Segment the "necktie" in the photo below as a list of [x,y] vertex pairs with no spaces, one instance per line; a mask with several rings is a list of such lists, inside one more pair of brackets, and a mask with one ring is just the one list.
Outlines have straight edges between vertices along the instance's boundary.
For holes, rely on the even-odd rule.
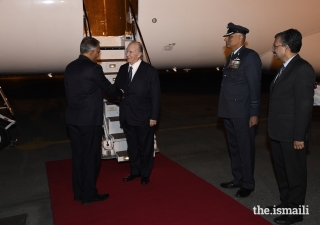
[[285,67],[283,64],[279,71],[276,77],[275,76],[274,82],[275,84],[275,82],[278,78],[278,76],[279,78],[281,74],[285,68]]
[[130,86],[130,85],[132,78],[132,67],[131,65],[128,73],[128,80],[127,84],[129,84],[126,86]]

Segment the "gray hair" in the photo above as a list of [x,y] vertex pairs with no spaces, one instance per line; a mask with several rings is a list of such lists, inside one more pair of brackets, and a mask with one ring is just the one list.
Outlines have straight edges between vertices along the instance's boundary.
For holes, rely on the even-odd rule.
[[143,47],[141,43],[137,41],[133,41],[129,43],[132,44],[136,44],[134,43],[138,44],[138,51],[142,53],[143,55]]
[[237,35],[242,36],[242,39],[243,43],[244,43],[246,39],[246,35],[241,33],[236,33]]
[[80,52],[81,54],[86,53],[93,50],[96,50],[97,46],[101,43],[96,39],[91,37],[84,37],[81,42],[80,47]]

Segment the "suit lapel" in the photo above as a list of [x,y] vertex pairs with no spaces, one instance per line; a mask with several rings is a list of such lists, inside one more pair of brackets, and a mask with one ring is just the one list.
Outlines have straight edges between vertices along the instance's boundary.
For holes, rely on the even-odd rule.
[[145,64],[144,60],[143,62],[142,60],[134,76],[133,77],[132,82],[131,80],[131,84],[136,80],[140,79],[139,78],[143,73],[144,68]]
[[284,78],[288,72],[289,71],[290,71],[294,64],[294,62],[300,58],[299,54],[297,54],[289,63],[282,72],[280,76],[277,78],[275,82],[273,81],[272,80],[270,91],[271,94],[276,85],[280,83]]
[[[292,66],[291,61],[284,69],[280,75],[281,76],[277,76],[279,77],[274,81],[273,82],[273,86],[274,86],[278,83],[283,79],[283,76],[284,78],[287,72],[290,68],[291,64]],[[278,72],[279,74],[279,72],[281,68],[280,68]]]
[[227,59],[227,65],[229,65],[230,61],[236,59],[237,57],[238,59],[240,55],[242,50],[245,49],[245,46],[242,46],[236,54],[232,55],[232,52]]
[[235,58],[239,57],[241,53],[245,48],[245,46],[242,46],[239,50],[235,55]]
[[[273,90],[277,84],[278,84],[285,78],[283,77],[289,76],[286,74],[290,71],[294,64],[294,62],[300,58],[299,54],[297,54],[289,63],[286,67],[282,72],[280,76],[278,77],[276,81],[272,80],[270,87],[270,96],[272,95],[273,91]],[[280,67],[277,73],[278,74],[280,70]]]
[[300,58],[299,54],[297,54],[289,63],[286,67],[282,72],[280,76],[276,81],[275,84],[279,83],[286,75],[288,72],[289,71],[290,71],[292,66],[293,66],[295,61]]

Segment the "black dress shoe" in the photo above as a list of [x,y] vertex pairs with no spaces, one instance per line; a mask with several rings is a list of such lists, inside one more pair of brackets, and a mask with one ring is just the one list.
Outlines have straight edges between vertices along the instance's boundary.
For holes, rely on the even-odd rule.
[[287,219],[288,215],[281,215],[281,216],[274,218],[274,220],[273,221],[278,224],[287,224]]
[[148,184],[149,182],[149,177],[142,177],[141,180],[141,184]]
[[92,203],[99,202],[106,200],[109,196],[109,194],[107,193],[103,194],[96,194],[96,197],[95,195],[94,199],[86,201],[82,201],[83,206],[84,205],[87,205]]
[[123,178],[123,181],[131,181],[137,177],[138,177],[140,176],[136,175],[129,174],[128,176]]
[[243,198],[248,197],[253,191],[253,189],[240,188],[240,190],[236,193],[236,197]]
[[281,215],[283,216],[276,217],[273,221],[278,224],[288,225],[303,221],[303,216],[301,215]]
[[232,180],[231,182],[225,182],[220,184],[221,187],[224,188],[230,188],[228,189],[236,188],[240,188],[241,186],[237,184],[234,184]]
[[75,201],[81,201],[83,199],[80,197],[76,197],[75,195],[74,200]]

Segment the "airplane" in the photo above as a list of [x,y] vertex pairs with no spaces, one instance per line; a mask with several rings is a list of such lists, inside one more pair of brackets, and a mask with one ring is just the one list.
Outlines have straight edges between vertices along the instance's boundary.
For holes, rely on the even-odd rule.
[[[226,26],[230,22],[247,27],[250,31],[247,35],[247,46],[257,51],[261,58],[264,71],[273,71],[280,67],[280,62],[274,60],[271,48],[275,34],[290,28],[298,29],[303,34],[303,44],[300,54],[303,58],[310,62],[319,76],[320,72],[320,42],[320,24],[313,21],[320,21],[320,15],[318,11],[320,4],[318,0],[301,1],[297,0],[285,0],[281,1],[273,0],[266,1],[246,0],[240,2],[235,0],[224,1],[210,0],[131,0],[137,5],[135,15],[147,50],[153,66],[159,69],[170,69],[215,68],[223,65],[227,56],[230,52],[226,48],[222,37],[226,32]],[[104,21],[98,21],[103,27],[110,27],[115,23],[122,23],[129,18],[122,18],[129,14],[134,15],[128,9],[129,0],[105,0],[101,1],[75,0],[0,0],[0,21],[0,47],[0,75],[17,74],[39,74],[62,73],[68,63],[76,58],[79,53],[79,44],[84,35],[84,11],[83,6],[91,4],[93,8],[97,9],[94,14],[99,12],[105,15]],[[119,8],[123,7],[120,14],[107,10]],[[108,36],[106,32],[101,32],[98,36]],[[93,14],[89,9],[89,16]],[[135,36],[140,40],[139,34]],[[119,37],[125,35],[125,30],[124,32]]]
[[[320,41],[320,25],[313,21],[320,21],[318,10],[320,6],[320,1],[316,0],[301,1],[297,0],[285,0],[281,1],[273,0],[266,1],[246,0],[240,2],[235,0],[224,1],[210,0],[115,0],[0,0],[1,27],[0,38],[0,75],[21,74],[54,74],[63,72],[67,64],[75,59],[79,53],[79,43],[84,36],[92,36],[100,40],[101,50],[101,58],[99,62],[102,66],[106,76],[110,81],[114,81],[118,68],[125,63],[125,48],[133,39],[142,42],[145,52],[145,60],[152,64],[156,69],[177,69],[210,68],[220,69],[231,52],[226,48],[223,36],[226,32],[226,26],[230,22],[247,27],[250,31],[247,35],[246,46],[255,50],[260,55],[265,72],[276,71],[282,63],[274,59],[271,49],[275,34],[290,28],[298,29],[303,34],[303,45],[300,54],[303,58],[310,62],[319,76],[320,74]],[[103,150],[105,158],[115,155],[110,150],[110,139],[106,139]],[[105,113],[111,113],[111,118],[117,110],[116,106],[104,104]],[[121,155],[118,159],[129,160],[126,156]],[[119,144],[123,150],[125,143]],[[112,124],[107,120],[104,124]],[[107,130],[105,137],[109,137]],[[315,86],[320,90],[320,86]]]

